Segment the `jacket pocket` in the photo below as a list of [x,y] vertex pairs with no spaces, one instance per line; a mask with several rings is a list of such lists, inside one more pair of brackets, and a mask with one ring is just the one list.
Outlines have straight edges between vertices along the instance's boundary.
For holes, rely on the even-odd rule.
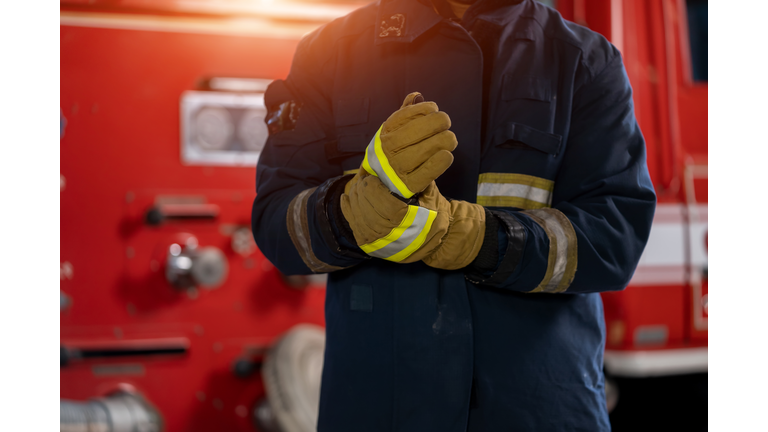
[[[500,111],[499,122],[502,126],[499,134],[495,139],[494,145],[500,145],[499,138],[512,139],[542,151],[552,154],[556,153],[552,147],[557,145],[550,136],[554,130],[554,114],[555,102],[551,87],[551,80],[547,78],[506,74],[503,79],[502,96],[499,107]],[[536,141],[540,138],[545,139],[539,146]]]
[[369,106],[370,101],[367,97],[363,99],[357,99],[335,100],[334,107],[335,125],[338,127],[342,127],[355,125],[365,123],[368,121]]
[[343,154],[351,153],[355,154],[360,153],[364,153],[370,139],[366,134],[346,134],[338,136],[336,146],[338,153]]
[[368,124],[370,99],[366,98],[362,99],[339,99],[334,102],[334,111],[336,131],[337,132],[336,149],[336,154],[347,156],[351,154],[358,154],[364,152],[370,138],[368,135]]
[[513,122],[506,122],[497,128],[494,134],[493,141],[493,145],[497,147],[504,148],[534,149],[548,154],[554,156],[558,155],[561,149],[562,143],[562,136],[541,131],[521,123]]
[[519,99],[525,99],[546,102],[550,102],[551,98],[551,87],[550,80],[546,78],[529,76],[517,77],[510,74],[505,74],[503,78],[502,91],[502,96],[503,100],[508,101]]

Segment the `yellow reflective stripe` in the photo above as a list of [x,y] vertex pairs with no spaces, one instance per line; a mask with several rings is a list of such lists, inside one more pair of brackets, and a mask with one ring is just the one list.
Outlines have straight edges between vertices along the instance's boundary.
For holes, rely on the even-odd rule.
[[406,198],[411,198],[414,194],[407,187],[399,177],[395,171],[390,165],[386,156],[384,153],[381,143],[380,135],[381,127],[375,137],[375,142],[374,149],[379,162],[385,174],[396,188],[400,195]]
[[399,262],[407,258],[421,247],[425,241],[427,235],[431,229],[431,226],[437,215],[437,211],[429,210],[429,215],[426,223],[416,239],[407,247],[398,253],[386,259],[395,262]]
[[550,207],[546,204],[518,197],[500,196],[477,196],[477,204],[484,206],[501,207],[514,207],[524,209],[537,209]]
[[408,227],[412,225],[417,213],[418,207],[414,206],[409,206],[406,215],[400,224],[391,231],[388,235],[373,242],[360,246],[363,251],[367,254],[369,254],[386,246],[399,238]]
[[484,173],[479,176],[478,183],[506,183],[527,185],[552,192],[554,189],[554,181],[538,177],[523,174],[511,173]]
[[343,171],[343,175],[356,174],[359,170],[359,168],[357,168],[355,169],[347,170]]

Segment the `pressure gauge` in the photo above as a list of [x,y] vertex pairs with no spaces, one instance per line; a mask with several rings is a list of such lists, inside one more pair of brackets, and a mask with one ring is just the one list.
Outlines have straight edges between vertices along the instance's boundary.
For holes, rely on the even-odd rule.
[[221,107],[207,106],[199,110],[194,117],[194,142],[205,151],[222,150],[226,148],[232,137],[234,127],[231,116],[227,110]]
[[181,95],[181,158],[184,165],[192,165],[255,166],[268,137],[268,131],[265,121],[267,110],[265,106],[263,92],[247,92],[187,91]]

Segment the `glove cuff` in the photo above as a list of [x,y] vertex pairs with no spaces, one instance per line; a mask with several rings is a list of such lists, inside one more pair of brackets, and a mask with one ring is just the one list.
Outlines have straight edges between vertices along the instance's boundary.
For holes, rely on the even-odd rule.
[[[501,256],[501,261],[491,268],[478,268],[474,266],[470,267],[471,271],[468,271],[465,275],[466,279],[475,284],[480,284],[492,286],[498,286],[505,282],[515,271],[521,261],[526,242],[526,234],[525,227],[512,215],[502,211],[493,211],[485,210],[491,215],[496,218],[505,234],[506,244],[501,245],[503,252]],[[498,233],[492,234],[498,238]]]
[[351,249],[342,245],[337,237],[342,237],[349,245],[357,245],[349,224],[343,214],[340,205],[340,198],[344,191],[345,186],[355,175],[351,174],[334,178],[327,181],[317,189],[317,204],[315,208],[317,212],[317,220],[323,222],[319,224],[321,233],[326,243],[332,250],[340,255],[351,258],[360,258],[369,259],[370,257],[358,249]]
[[489,210],[485,209],[485,231],[483,243],[477,256],[471,265],[475,272],[482,273],[486,273],[491,272],[496,269],[499,263],[498,238],[498,233],[499,225],[497,217],[492,214]]

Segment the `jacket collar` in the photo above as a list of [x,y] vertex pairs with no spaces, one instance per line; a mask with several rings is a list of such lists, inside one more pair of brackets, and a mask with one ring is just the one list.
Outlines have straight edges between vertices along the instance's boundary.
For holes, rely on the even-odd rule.
[[[380,0],[374,28],[375,45],[391,42],[401,42],[410,43],[422,34],[444,19],[435,10],[431,5],[429,0],[424,1],[414,0]],[[469,8],[464,18],[464,22],[471,22],[479,18],[496,24],[503,25],[520,15],[532,14],[531,0],[524,0],[518,3],[518,0],[480,0]]]
[[381,0],[376,18],[377,22],[374,27],[375,45],[390,42],[411,42],[443,19],[434,9],[418,0]]

